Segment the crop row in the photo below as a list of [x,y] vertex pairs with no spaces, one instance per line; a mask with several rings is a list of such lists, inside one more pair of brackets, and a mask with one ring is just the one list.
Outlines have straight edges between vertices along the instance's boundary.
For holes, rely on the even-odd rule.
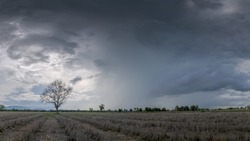
[[89,118],[83,118],[78,116],[66,115],[66,117],[68,117],[74,120],[75,120],[79,121],[83,123],[87,123],[94,126],[99,129],[106,131],[109,131],[116,132],[124,134],[128,136],[136,137],[140,137],[143,140],[153,141],[162,140],[168,138],[167,133],[162,131],[164,130],[160,128],[151,128],[153,127],[145,128],[138,126],[138,124],[134,124],[133,126],[122,123],[123,124],[117,124],[106,120],[106,121],[97,120]]
[[28,123],[22,126],[20,126],[13,131],[8,132],[3,135],[2,139],[6,141],[29,141],[33,139],[31,139],[41,127],[45,120],[46,120],[45,117],[41,116],[40,116],[35,119],[34,119]]
[[65,129],[65,133],[69,136],[70,139],[68,140],[73,141],[86,141],[84,140],[93,141],[108,141],[117,140],[121,141],[124,140],[124,141],[128,140],[128,138],[122,135],[111,133],[113,132],[105,132],[94,127],[88,124],[80,122],[71,118],[63,116],[57,116],[56,118],[59,124]]
[[[216,123],[219,122],[227,122],[240,121],[238,120],[245,121],[247,117],[248,119],[250,116],[250,114],[246,112],[203,112],[205,113],[197,112],[164,112],[161,112],[157,113],[100,113],[96,113],[84,114],[84,118],[85,117],[89,117],[99,119],[97,118],[106,119],[110,119],[113,117],[115,117],[119,119],[129,119],[139,121],[163,121],[180,122],[184,122],[188,121],[192,122],[204,122],[208,121],[208,120]],[[83,115],[83,114],[77,114],[79,115]]]
[[[95,126],[95,127],[105,131],[121,132],[123,134],[130,136],[135,136],[139,137],[143,140],[153,141],[158,140],[208,140],[245,140],[249,139],[248,133],[250,132],[250,126],[248,121],[249,117],[249,113],[227,113],[219,114],[221,113],[205,114],[201,113],[197,114],[185,114],[181,115],[177,113],[173,113],[169,117],[162,117],[163,115],[158,115],[155,113],[154,117],[161,116],[163,120],[138,120],[138,116],[134,116],[132,115],[128,118],[122,118],[123,115],[120,114],[111,116],[99,115],[92,116],[88,115],[80,114],[70,114],[64,115],[72,119]],[[145,115],[144,115],[146,119],[149,118]],[[133,117],[137,118],[134,121]],[[164,115],[168,116],[168,114]],[[126,117],[126,115],[123,116]]]
[[[143,120],[133,119],[133,117],[137,118],[139,117],[131,115],[128,119],[128,117],[121,117],[121,115],[113,115],[113,117],[106,117],[105,115],[97,116],[91,116],[79,114],[67,114],[67,116],[69,116],[83,120],[87,122],[106,123],[110,124],[108,125],[115,124],[120,124],[128,126],[138,126],[141,128],[149,128],[156,127],[163,128],[167,131],[176,130],[202,131],[214,131],[218,132],[233,131],[239,131],[250,132],[250,123],[249,121],[245,119],[250,119],[250,114],[246,113],[237,114],[231,113],[218,114],[214,113],[210,114],[175,114],[171,115],[167,114],[164,116],[168,117],[168,120]],[[156,114],[155,114],[155,117],[160,116]],[[147,115],[145,115],[145,118],[147,118]]]
[[30,122],[36,119],[41,117],[43,115],[31,115],[29,116],[21,117],[9,120],[2,122],[0,122],[0,132],[4,132],[4,131],[9,129],[11,128],[15,128],[17,126],[21,126],[25,125]]

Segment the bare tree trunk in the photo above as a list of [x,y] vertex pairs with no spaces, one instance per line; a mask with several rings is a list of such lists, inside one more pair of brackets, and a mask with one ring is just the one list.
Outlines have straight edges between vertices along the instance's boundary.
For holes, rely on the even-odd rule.
[[56,113],[59,114],[58,107],[56,107]]

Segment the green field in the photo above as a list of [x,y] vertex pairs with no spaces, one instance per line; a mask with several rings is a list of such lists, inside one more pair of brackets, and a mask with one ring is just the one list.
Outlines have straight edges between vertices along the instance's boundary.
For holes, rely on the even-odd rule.
[[111,112],[63,112],[59,114],[48,112],[0,112],[0,140],[3,141],[81,141],[131,141],[193,141],[246,141],[250,139],[250,112],[154,112],[150,113],[142,112],[129,112],[125,113]]

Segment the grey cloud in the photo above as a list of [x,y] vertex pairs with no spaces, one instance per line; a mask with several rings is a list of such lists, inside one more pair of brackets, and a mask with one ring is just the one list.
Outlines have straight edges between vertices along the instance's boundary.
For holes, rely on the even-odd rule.
[[93,63],[98,67],[104,69],[106,68],[108,64],[102,59],[97,59],[93,60]]
[[20,87],[19,87],[15,89],[14,92],[11,93],[11,96],[14,96],[19,95],[23,93],[27,92],[24,88]]
[[31,92],[33,92],[33,93],[38,95],[43,94],[41,93],[45,91],[43,90],[45,90],[47,86],[46,85],[38,84],[39,85],[35,85],[31,88]]
[[70,83],[75,84],[83,79],[79,76],[75,77],[74,79],[70,80]]
[[9,42],[10,42],[17,37],[16,36],[14,33],[15,32],[18,30],[16,26],[15,25],[11,25],[11,24],[7,22],[3,22],[1,23],[0,21],[0,44],[2,44],[4,42],[6,45],[6,41]]
[[[74,42],[67,41],[63,39],[57,37],[53,37],[36,35],[30,35],[24,39],[20,39],[15,41],[12,46],[9,47],[7,51],[8,54],[10,58],[15,59],[19,59],[24,57],[27,59],[26,64],[29,64],[37,62],[46,62],[46,61],[48,58],[47,54],[50,52],[55,52],[64,54],[65,53],[69,54],[73,54],[75,53],[74,49],[78,47],[78,44]],[[32,50],[32,47],[38,47],[41,49],[36,50]]]
[[95,78],[100,76],[102,74],[94,74],[96,75],[92,75],[88,77],[86,78],[89,79]]
[[65,52],[66,53],[73,54],[75,53],[74,49],[79,46],[76,44],[78,43],[68,41],[60,38],[60,37],[51,36],[35,35],[30,35],[24,39],[20,39],[16,41],[15,41],[14,45],[10,47],[10,51],[12,49],[19,48],[16,46],[26,46],[37,45],[43,47],[43,50],[50,50],[55,52],[55,51],[63,53]]
[[[78,51],[78,53],[73,56],[73,57],[65,59],[64,67],[73,69],[75,70],[85,68],[94,68],[92,67],[96,64],[93,63],[93,55],[90,55],[92,54],[88,52],[84,53],[79,53]],[[85,50],[86,48],[82,46],[81,45],[81,49]]]
[[[71,84],[76,84],[78,82],[83,80],[83,78],[80,76],[78,76],[76,77],[71,80],[70,81]],[[84,79],[91,79],[99,77],[101,74],[94,74],[96,75],[92,75],[85,78]]]

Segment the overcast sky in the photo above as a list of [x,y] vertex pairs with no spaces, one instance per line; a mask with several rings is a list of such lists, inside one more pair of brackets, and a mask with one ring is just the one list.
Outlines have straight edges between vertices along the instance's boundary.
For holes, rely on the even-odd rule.
[[60,79],[74,88],[72,95],[61,109],[87,109],[92,108],[97,109],[99,105],[103,103],[106,109],[125,108],[152,106],[172,108],[178,105],[189,105],[196,104],[202,107],[247,106],[250,101],[250,5],[250,1],[242,0],[0,0],[0,103],[7,106],[14,105],[23,106],[31,108],[53,108],[53,105],[40,103],[39,96],[49,83],[56,79]]

